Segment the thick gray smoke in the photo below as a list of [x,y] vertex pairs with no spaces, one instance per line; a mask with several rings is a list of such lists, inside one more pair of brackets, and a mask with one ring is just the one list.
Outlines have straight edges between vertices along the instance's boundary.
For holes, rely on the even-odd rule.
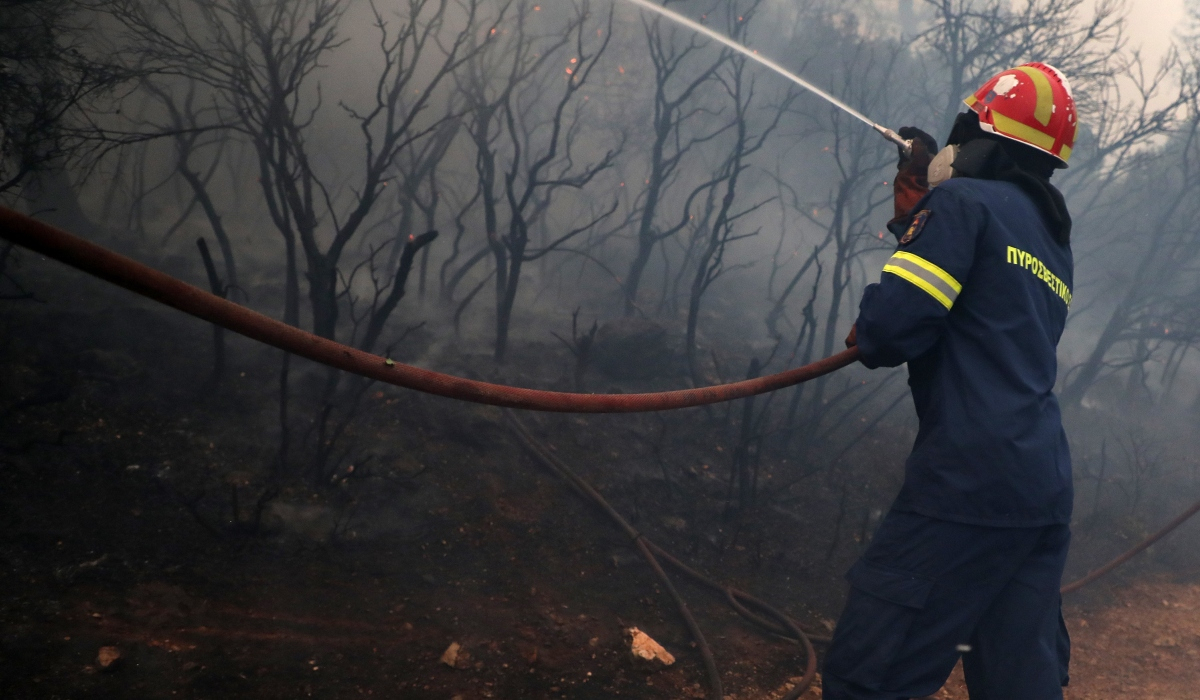
[[[0,62],[0,88],[24,99],[2,99],[4,196],[30,209],[57,211],[61,222],[201,281],[193,240],[209,239],[218,276],[232,299],[340,342],[441,367],[490,355],[485,372],[528,380],[545,353],[558,353],[573,386],[590,389],[700,385],[799,365],[836,351],[853,322],[862,288],[876,279],[894,244],[882,226],[891,216],[895,148],[854,118],[714,41],[627,2],[603,0],[417,0],[372,4],[339,0],[118,0],[78,6],[54,3],[78,52],[69,64]],[[1031,59],[1054,64],[1072,79],[1084,124],[1068,170],[1055,175],[1075,218],[1076,280],[1058,379],[1076,460],[1080,526],[1123,536],[1140,533],[1200,478],[1190,426],[1200,408],[1200,367],[1192,350],[1200,336],[1200,227],[1200,57],[1188,29],[1159,65],[1141,63],[1116,4],[1074,1],[832,2],[824,0],[686,0],[670,8],[803,76],[870,120],[893,127],[916,125],[944,139],[966,96],[993,74]],[[820,472],[843,498],[881,434],[889,440],[891,478],[855,496],[866,519],[885,503],[913,424],[900,374],[856,372],[774,397],[725,423],[753,458],[787,463],[788,476],[759,486],[768,501],[797,502],[793,487]],[[314,405],[343,406],[363,389],[350,380],[319,377],[289,387],[285,363],[283,392],[315,391]],[[90,99],[58,106],[57,132],[35,118],[52,77]],[[89,56],[109,80],[95,87],[77,72]],[[332,446],[317,458],[324,476],[342,467]],[[341,420],[336,409],[316,409],[322,429]],[[38,3],[0,8],[17,19]],[[68,31],[86,20],[104,31]]]

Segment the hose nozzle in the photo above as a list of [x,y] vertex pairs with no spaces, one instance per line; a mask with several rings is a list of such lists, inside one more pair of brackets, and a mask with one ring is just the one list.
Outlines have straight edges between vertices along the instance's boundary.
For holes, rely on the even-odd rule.
[[894,131],[879,124],[872,124],[873,128],[887,140],[897,145],[901,150],[905,157],[911,156],[913,145],[913,141],[904,139]]

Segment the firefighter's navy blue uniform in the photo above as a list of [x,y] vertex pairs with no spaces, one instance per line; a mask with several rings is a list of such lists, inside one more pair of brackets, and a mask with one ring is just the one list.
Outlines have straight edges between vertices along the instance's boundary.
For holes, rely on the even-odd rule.
[[1052,700],[1062,697],[1068,649],[1057,593],[1067,550],[1073,495],[1069,452],[1053,390],[1057,370],[1056,349],[1071,301],[1073,263],[1070,248],[1055,241],[1032,198],[1010,182],[962,178],[949,180],[929,193],[895,232],[901,243],[877,283],[866,288],[855,329],[863,363],[871,368],[909,363],[909,381],[920,425],[901,492],[862,559],[850,571],[851,592],[826,659],[824,681],[825,700],[895,700],[922,697],[936,692],[962,655],[973,700]]

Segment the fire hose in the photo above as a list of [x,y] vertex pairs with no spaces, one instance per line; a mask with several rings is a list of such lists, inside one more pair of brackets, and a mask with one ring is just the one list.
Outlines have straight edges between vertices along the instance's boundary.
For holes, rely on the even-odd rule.
[[377,381],[443,397],[496,406],[552,412],[601,413],[627,413],[669,410],[718,403],[779,390],[831,373],[859,360],[858,349],[852,348],[816,362],[762,378],[714,386],[653,393],[625,394],[589,394],[545,391],[507,386],[457,377],[401,363],[330,340],[286,324],[205,291],[100,246],[15,211],[0,206],[0,237],[77,269],[198,318],[301,357]]
[[[816,657],[811,638],[786,614],[765,602],[733,587],[726,586],[700,573],[648,539],[622,516],[591,486],[531,434],[526,426],[510,411],[505,410],[505,417],[513,433],[535,459],[604,511],[617,526],[622,529],[652,569],[674,601],[698,647],[708,675],[710,699],[717,700],[724,698],[720,677],[712,651],[689,608],[658,560],[662,559],[692,579],[720,594],[738,614],[768,632],[799,645],[804,649],[806,664],[804,675],[781,700],[796,700],[811,686],[817,672]],[[750,608],[756,608],[774,620],[753,612]]]
[[[0,237],[87,273],[188,314],[310,360],[393,385],[455,399],[499,406],[558,412],[640,412],[691,407],[737,399],[781,389],[833,372],[858,360],[858,348],[852,348],[824,360],[768,377],[711,387],[644,394],[587,394],[541,391],[500,385],[451,376],[399,363],[311,334],[223,299],[107,249],[15,211],[0,206]],[[763,601],[704,576],[641,535],[594,490],[540,444],[511,413],[505,413],[511,427],[526,448],[542,463],[600,506],[627,533],[673,597],[701,651],[709,677],[711,696],[716,700],[723,698],[719,674],[711,651],[692,614],[658,561],[659,557],[692,578],[722,594],[738,613],[766,630],[803,646],[806,656],[806,672],[786,698],[794,700],[810,686],[816,674],[816,655],[809,638],[791,618]],[[774,621],[750,610],[759,609]]]
[[1157,542],[1200,512],[1200,501],[1198,501],[1158,531],[1149,536],[1122,554],[1101,567],[1089,573],[1075,582],[1065,585],[1061,589],[1062,594],[1073,593],[1111,572]]

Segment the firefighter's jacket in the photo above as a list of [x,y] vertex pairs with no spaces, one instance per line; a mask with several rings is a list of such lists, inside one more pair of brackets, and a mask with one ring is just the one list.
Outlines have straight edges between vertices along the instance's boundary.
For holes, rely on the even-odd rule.
[[909,381],[920,425],[895,509],[968,524],[1025,527],[1070,523],[1073,493],[1069,450],[1054,389],[1057,370],[1056,350],[1072,299],[1073,263],[1071,249],[1054,241],[1033,201],[1014,183],[957,177],[933,189],[894,230],[901,244],[883,269],[880,282],[865,289],[855,330],[863,364],[870,368],[908,363]]

